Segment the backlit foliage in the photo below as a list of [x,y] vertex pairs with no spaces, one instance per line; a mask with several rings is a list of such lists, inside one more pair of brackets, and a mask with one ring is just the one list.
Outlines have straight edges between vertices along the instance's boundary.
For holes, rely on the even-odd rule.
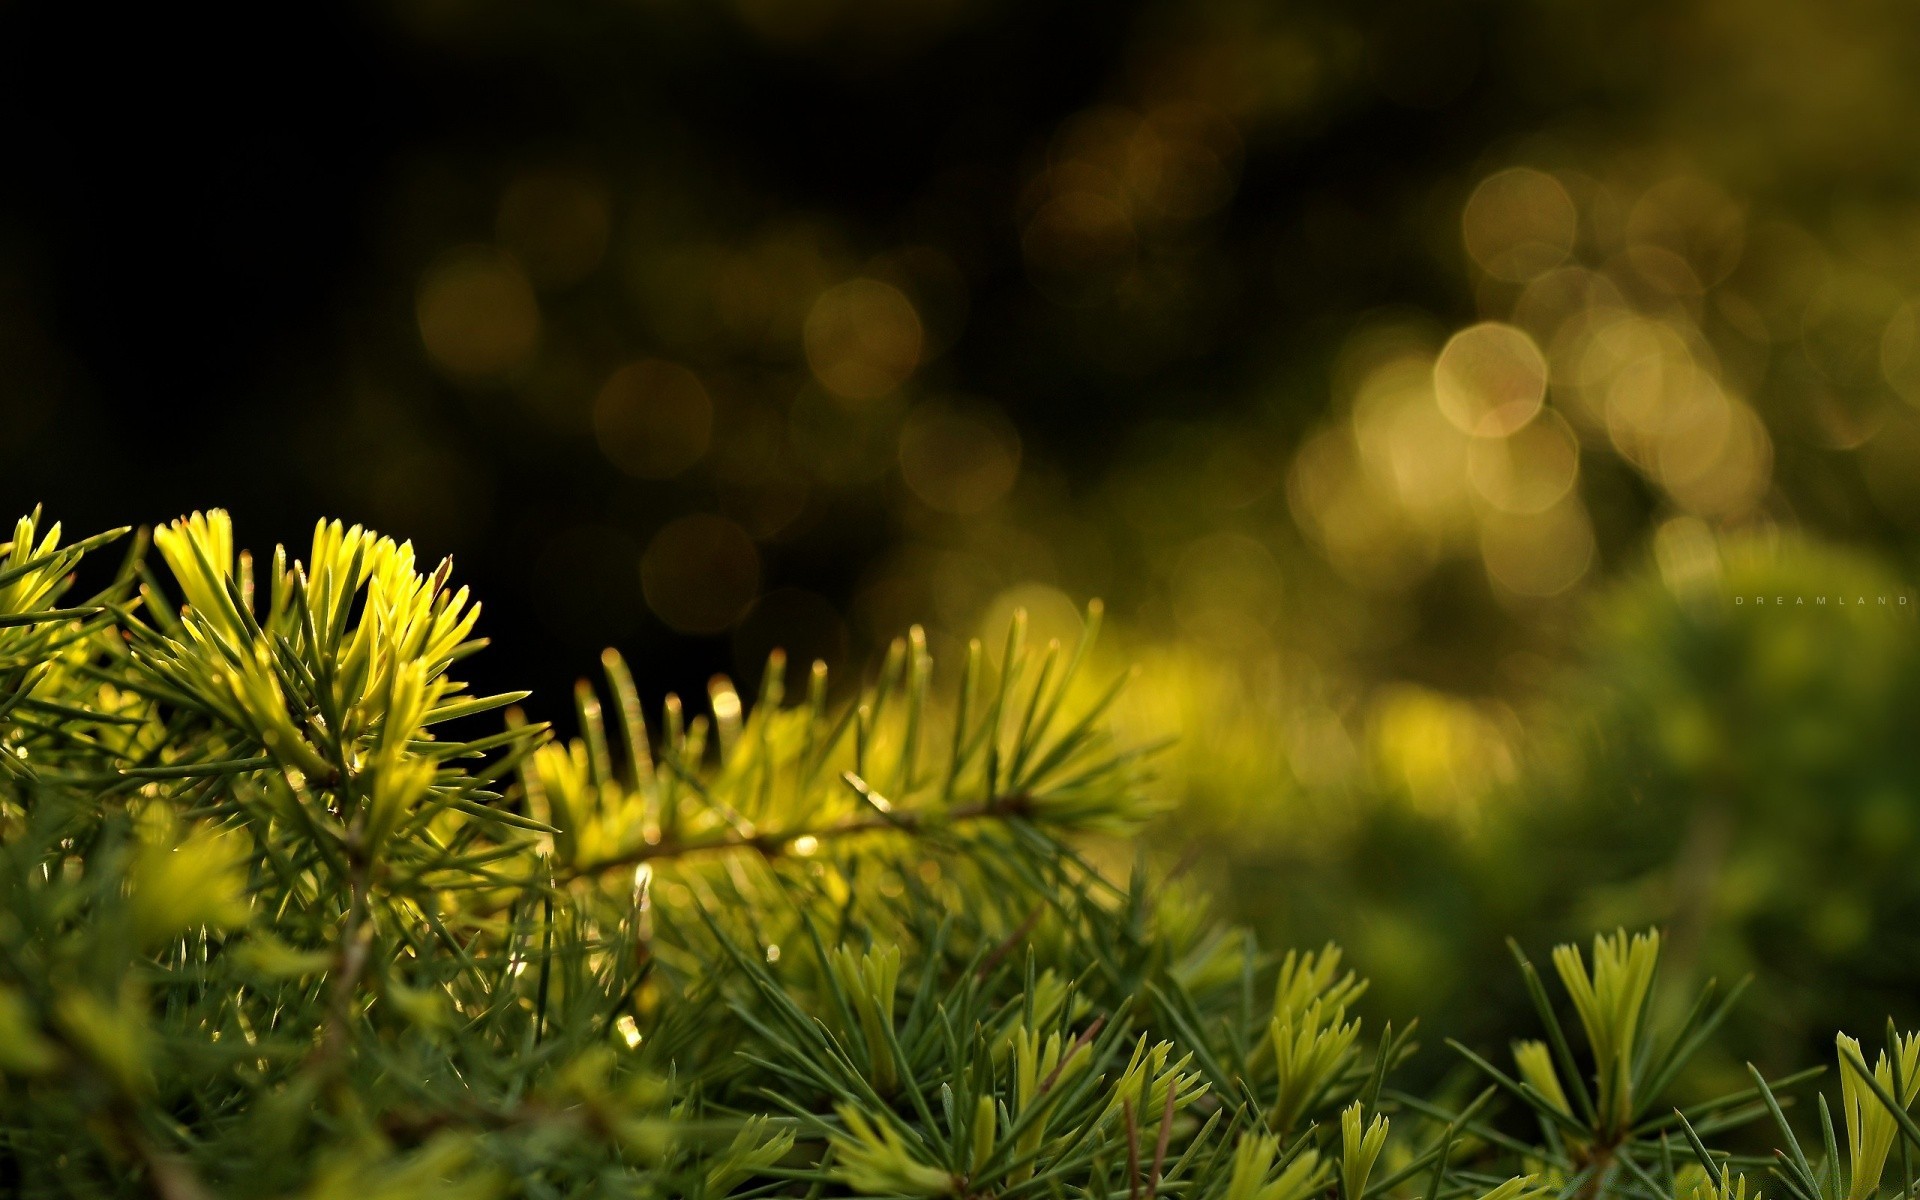
[[[22,521],[0,574],[0,1186],[22,1196],[444,1197],[555,1196],[1197,1197],[1201,1200],[1736,1199],[1762,1168],[1797,1200],[1909,1198],[1920,1039],[1898,1036],[1871,1070],[1850,1038],[1839,1041],[1846,1154],[1821,1099],[1823,1153],[1809,1160],[1782,1111],[1814,1071],[1676,1110],[1667,1095],[1734,1003],[1709,991],[1676,1023],[1654,1003],[1661,937],[1621,933],[1553,954],[1582,1043],[1527,958],[1518,961],[1545,1039],[1519,1043],[1517,1079],[1460,1044],[1485,1090],[1412,1094],[1394,1081],[1416,1046],[1408,1024],[1363,1037],[1364,981],[1334,947],[1273,957],[1145,865],[1114,871],[1115,850],[1156,814],[1146,750],[1116,741],[1104,720],[1118,683],[1085,676],[1097,607],[1076,645],[1031,646],[1019,617],[996,654],[975,643],[953,678],[938,673],[918,631],[900,640],[851,704],[831,704],[823,668],[789,701],[778,659],[751,705],[720,680],[697,712],[671,698],[651,728],[627,665],[608,654],[605,691],[578,690],[578,739],[561,742],[513,710],[522,693],[473,697],[447,673],[476,648],[477,610],[444,564],[422,573],[408,544],[323,521],[303,560],[277,548],[260,568],[214,511],[133,539],[120,567],[84,602],[67,600],[82,558],[117,535],[61,546],[58,529]],[[1771,1115],[1788,1149],[1773,1161],[1714,1148],[1724,1134]]]

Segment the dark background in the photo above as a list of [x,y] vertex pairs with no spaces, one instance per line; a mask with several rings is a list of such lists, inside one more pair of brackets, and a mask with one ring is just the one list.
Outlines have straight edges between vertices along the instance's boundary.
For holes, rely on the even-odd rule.
[[[771,44],[720,4],[303,6],[266,15],[220,6],[184,10],[15,3],[0,8],[9,158],[0,195],[0,297],[7,490],[16,506],[40,502],[75,528],[149,522],[210,504],[235,510],[246,544],[302,543],[316,514],[336,515],[416,538],[426,556],[452,552],[508,636],[475,672],[555,689],[610,635],[643,652],[653,685],[687,688],[736,663],[726,639],[676,637],[615,596],[606,620],[555,619],[527,565],[558,529],[590,522],[646,540],[663,516],[701,503],[693,487],[631,489],[579,439],[527,427],[492,388],[477,394],[432,375],[410,312],[415,277],[445,246],[489,238],[496,195],[519,168],[578,163],[666,208],[718,199],[715,223],[739,229],[786,212],[818,215],[859,251],[927,239],[949,252],[969,291],[964,332],[939,368],[949,384],[1002,399],[1030,448],[1076,483],[1100,476],[1134,424],[1173,404],[1186,414],[1244,406],[1249,385],[1285,390],[1279,424],[1295,432],[1318,414],[1326,360],[1356,313],[1386,303],[1465,311],[1456,262],[1421,243],[1407,216],[1493,147],[1544,124],[1615,133],[1635,127],[1665,46],[1641,39],[1663,6],[1611,6],[1612,63],[1577,53],[1581,23],[1518,4],[1296,8],[1304,28],[1344,22],[1364,59],[1321,107],[1249,137],[1237,193],[1191,253],[1205,257],[1162,345],[1140,362],[1110,353],[1096,314],[1048,310],[1021,269],[1017,197],[1053,130],[1089,103],[1126,98],[1143,56],[1205,33],[1206,16],[1148,4],[957,5],[915,33],[846,5],[814,41]],[[899,533],[881,503],[834,495],[789,539],[766,548],[768,586],[798,584],[846,606],[863,571]],[[560,298],[622,327],[611,339],[639,354],[659,342],[617,299]],[[424,470],[391,461],[390,424],[433,446]],[[351,392],[372,385],[401,417],[386,423],[356,411]]]

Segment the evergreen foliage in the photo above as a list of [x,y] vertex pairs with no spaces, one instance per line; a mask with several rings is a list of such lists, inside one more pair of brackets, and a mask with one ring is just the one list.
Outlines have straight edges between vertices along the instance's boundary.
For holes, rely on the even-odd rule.
[[[1566,1003],[1514,949],[1540,1027],[1512,1046],[1512,1073],[1477,1047],[1453,1046],[1477,1082],[1418,1096],[1394,1087],[1395,1069],[1417,1049],[1408,1023],[1369,1036],[1355,1008],[1368,987],[1333,947],[1273,956],[1143,866],[1116,874],[1109,852],[1153,815],[1146,748],[1116,744],[1102,719],[1119,683],[1083,678],[1097,609],[1079,646],[1027,646],[1022,622],[938,684],[923,638],[903,638],[852,703],[834,704],[822,668],[789,700],[778,659],[751,706],[721,680],[697,713],[672,700],[650,728],[626,664],[609,652],[605,688],[577,692],[580,738],[563,743],[516,713],[522,693],[475,696],[449,674],[474,650],[478,605],[400,542],[323,521],[304,560],[238,553],[226,514],[210,512],[137,537],[121,531],[65,545],[36,515],[19,522],[0,570],[0,1186],[21,1196],[296,1197],[824,1196],[1305,1200],[1739,1200],[1760,1184],[1795,1200],[1911,1197],[1920,1038],[1895,1034],[1873,1067],[1856,1041],[1839,1038],[1840,1122],[1819,1097],[1813,1122],[1786,1119],[1818,1069],[1676,1109],[1676,1082],[1739,997],[1709,988],[1677,1023],[1656,1019],[1660,935],[1620,933],[1551,952]],[[66,596],[83,557],[119,540],[131,547],[105,588],[79,603]]]

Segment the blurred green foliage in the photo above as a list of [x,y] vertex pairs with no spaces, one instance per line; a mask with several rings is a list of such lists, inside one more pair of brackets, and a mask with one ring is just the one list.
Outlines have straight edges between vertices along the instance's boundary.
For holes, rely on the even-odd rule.
[[[1283,936],[1331,929],[1378,968],[1380,993],[1397,1003],[1420,996],[1466,1028],[1499,1029],[1525,998],[1487,985],[1502,961],[1472,930],[1511,929],[1524,940],[1583,926],[1657,922],[1666,932],[1669,976],[1695,983],[1757,975],[1769,1001],[1733,1018],[1724,1065],[1779,1059],[1786,1046],[1822,1044],[1821,1025],[1863,1026],[1877,1012],[1910,1004],[1919,894],[1910,871],[1920,782],[1910,749],[1920,678],[1912,589],[1870,557],[1792,539],[1702,543],[1593,598],[1567,665],[1514,715],[1518,762],[1474,804],[1449,810],[1423,807],[1408,778],[1375,765],[1376,788],[1362,788],[1336,851],[1306,850],[1289,838],[1253,847],[1227,830],[1207,837],[1238,907]],[[1404,728],[1412,746],[1381,746],[1388,755],[1457,754],[1449,711],[1432,700],[1429,722]]]

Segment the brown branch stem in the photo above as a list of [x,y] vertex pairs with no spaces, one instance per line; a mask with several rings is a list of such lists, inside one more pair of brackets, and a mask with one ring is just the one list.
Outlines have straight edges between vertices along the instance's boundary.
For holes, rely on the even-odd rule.
[[673,839],[642,845],[617,855],[572,867],[558,882],[568,882],[610,871],[707,854],[752,851],[770,859],[782,856],[798,840],[809,837],[819,842],[837,841],[879,832],[915,832],[926,825],[1021,817],[1032,814],[1033,800],[1029,794],[1017,793],[992,797],[980,804],[929,812],[906,811],[870,812],[829,824],[797,827],[761,833],[744,834],[732,832],[716,837],[683,840]]

